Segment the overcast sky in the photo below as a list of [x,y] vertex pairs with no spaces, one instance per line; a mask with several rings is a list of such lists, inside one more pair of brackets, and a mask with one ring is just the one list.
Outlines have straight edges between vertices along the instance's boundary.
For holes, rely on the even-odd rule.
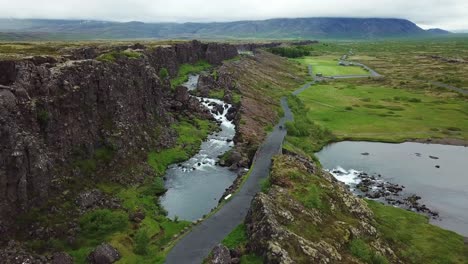
[[316,17],[320,16],[341,17],[391,17],[408,19],[425,28],[432,27],[439,27],[451,30],[468,29],[468,0],[0,0],[0,17],[7,18],[42,18],[65,19],[87,19],[121,21],[168,22],[185,22],[226,21],[250,19],[261,19],[283,17]]

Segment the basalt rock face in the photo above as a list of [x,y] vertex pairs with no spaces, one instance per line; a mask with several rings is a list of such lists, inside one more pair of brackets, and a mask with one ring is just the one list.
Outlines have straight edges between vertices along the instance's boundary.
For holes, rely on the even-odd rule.
[[[74,56],[83,56],[82,60],[75,60],[43,58],[27,59],[16,61],[0,61],[0,237],[4,238],[17,213],[27,211],[30,207],[42,204],[57,191],[61,191],[58,183],[64,174],[71,177],[84,177],[84,172],[69,167],[77,159],[92,158],[98,150],[106,150],[110,157],[108,170],[118,167],[118,161],[135,156],[135,152],[146,152],[150,148],[159,149],[171,146],[176,138],[169,126],[173,118],[172,111],[189,115],[198,112],[202,115],[209,116],[198,104],[185,95],[186,91],[178,91],[177,97],[172,94],[169,82],[158,77],[158,70],[166,66],[174,76],[181,63],[192,63],[202,59],[217,63],[234,56],[235,47],[223,44],[204,44],[194,41],[185,44],[142,51],[142,55],[139,59],[119,58],[113,62],[102,62],[91,59],[99,54],[94,50],[79,50]],[[159,128],[156,137],[155,128]]]
[[188,43],[182,43],[167,47],[158,47],[151,51],[146,52],[151,65],[159,72],[160,69],[166,68],[171,76],[176,76],[178,68],[181,64],[188,63],[194,63],[200,60],[205,60],[211,64],[217,65],[221,64],[223,60],[230,59],[238,55],[237,49],[235,46],[227,44],[213,43],[202,43],[198,41],[193,41]]
[[280,46],[284,44],[297,46],[301,46],[315,44],[319,43],[318,41],[308,40],[303,40],[305,41],[287,42],[288,43],[283,42],[279,42],[259,43],[246,43],[237,45],[238,50],[245,51],[254,51],[258,49],[265,48],[271,48]]
[[14,81],[16,78],[16,72],[15,65],[14,61],[0,61],[0,72],[2,73],[0,76],[0,85],[9,85],[14,82]]

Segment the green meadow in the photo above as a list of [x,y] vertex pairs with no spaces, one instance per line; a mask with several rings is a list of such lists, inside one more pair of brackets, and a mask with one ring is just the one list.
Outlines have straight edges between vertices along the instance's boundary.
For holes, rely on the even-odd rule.
[[429,90],[420,90],[416,91],[392,88],[370,84],[358,85],[351,83],[336,82],[332,83],[315,85],[298,96],[307,108],[307,116],[316,123],[330,130],[338,139],[371,140],[398,142],[410,139],[443,138],[468,139],[468,106],[466,98],[447,92],[437,92]]
[[302,64],[307,65],[312,65],[314,74],[320,73],[325,76],[351,75],[365,75],[369,73],[366,70],[358,66],[343,66],[339,65],[338,57],[334,56],[321,56],[317,57],[308,56],[300,58],[294,60]]

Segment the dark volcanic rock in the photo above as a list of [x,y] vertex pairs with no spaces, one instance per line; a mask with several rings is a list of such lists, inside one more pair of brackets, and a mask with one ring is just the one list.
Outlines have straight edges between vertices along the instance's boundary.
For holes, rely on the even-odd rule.
[[15,241],[9,241],[6,247],[0,249],[0,262],[10,264],[23,264],[27,263],[36,264],[45,264],[50,262],[46,257],[31,253],[26,251],[21,244]]
[[119,260],[121,257],[118,251],[110,245],[106,243],[104,243],[100,245],[88,256],[88,262],[92,264],[110,264],[115,262]]
[[104,208],[108,208],[115,209],[120,208],[120,201],[116,198],[109,197],[101,192],[101,191],[97,189],[92,190],[84,191],[79,194],[75,202],[79,208],[82,214],[83,213],[91,209]]
[[[209,116],[196,99],[189,98],[185,90],[179,89],[173,97],[168,80],[160,80],[158,75],[161,68],[167,68],[172,77],[176,74],[180,65],[205,59],[215,64],[234,56],[235,47],[227,44],[208,44],[195,41],[148,50],[136,45],[143,55],[140,59],[129,59],[124,56],[113,62],[103,62],[92,60],[105,51],[92,47],[73,50],[69,57],[77,60],[54,59],[47,57],[37,57],[15,61],[0,61],[0,222],[5,230],[11,230],[8,226],[14,226],[14,216],[35,206],[43,205],[48,199],[64,192],[63,186],[70,178],[79,183],[84,176],[117,178],[129,183],[142,175],[141,170],[135,170],[135,175],[121,176],[120,161],[138,157],[135,153],[141,153],[149,148],[160,149],[173,146],[176,136],[170,127],[176,115],[192,115]],[[80,202],[83,209],[99,206],[113,206],[97,198],[88,197]],[[96,160],[96,154],[99,150],[108,153],[104,162]],[[79,165],[87,161],[92,161],[89,167]],[[127,45],[117,48],[121,50],[129,49]],[[6,240],[7,236],[1,235],[0,240]],[[178,103],[177,109],[173,107],[174,101]],[[156,136],[155,128],[159,129]]]
[[73,264],[73,260],[71,256],[64,252],[58,252],[60,253],[55,253],[52,257],[52,264]]
[[219,244],[213,249],[212,254],[212,258],[210,262],[212,264],[231,264],[231,257],[230,252],[228,248],[221,244]]
[[233,106],[234,107],[229,108],[227,113],[226,116],[227,120],[231,121],[235,119],[237,112],[237,108]]
[[9,60],[5,60],[7,61],[0,61],[0,85],[8,85],[12,84],[15,80],[16,78],[16,74],[15,61]]

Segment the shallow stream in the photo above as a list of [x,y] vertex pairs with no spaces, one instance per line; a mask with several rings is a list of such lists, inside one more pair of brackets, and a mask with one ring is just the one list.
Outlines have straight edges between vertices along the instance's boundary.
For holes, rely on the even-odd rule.
[[[198,219],[210,212],[213,208],[217,206],[219,200],[225,191],[233,182],[237,175],[226,167],[217,166],[218,157],[228,151],[234,146],[233,139],[235,135],[235,126],[231,121],[227,120],[226,115],[231,105],[227,104],[220,100],[205,98],[196,98],[206,107],[211,111],[214,118],[220,122],[220,131],[212,133],[202,144],[199,152],[190,159],[183,163],[171,165],[166,172],[166,178],[165,185],[168,190],[165,195],[161,198],[161,203],[168,212],[168,217],[173,218],[176,216],[180,219],[193,221]],[[189,81],[183,85],[190,90],[196,89],[199,75],[194,75],[189,77]],[[214,113],[215,104],[223,106],[223,113]]]

